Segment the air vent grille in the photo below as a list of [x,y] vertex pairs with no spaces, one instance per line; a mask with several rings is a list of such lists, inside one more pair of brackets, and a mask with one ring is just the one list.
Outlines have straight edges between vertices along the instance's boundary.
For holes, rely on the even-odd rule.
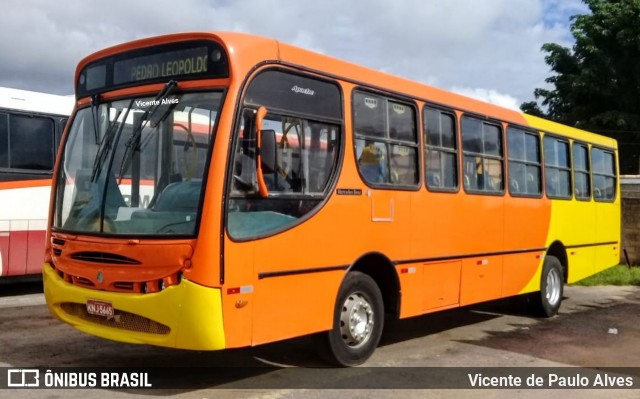
[[87,312],[85,304],[71,303],[67,302],[61,304],[61,309],[71,316],[76,317],[85,321],[109,327],[138,332],[165,335],[169,334],[171,330],[168,326],[149,319],[142,316],[116,309],[114,309],[114,317],[110,318],[94,315]]
[[110,264],[115,264],[138,265],[142,263],[131,258],[116,254],[101,252],[88,252],[79,252],[75,253],[70,256],[72,259],[82,261],[95,263]]

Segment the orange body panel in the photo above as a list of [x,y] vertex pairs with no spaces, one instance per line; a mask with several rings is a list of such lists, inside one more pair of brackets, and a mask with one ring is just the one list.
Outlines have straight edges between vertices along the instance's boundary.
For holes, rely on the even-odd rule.
[[503,260],[503,256],[484,256],[465,259],[462,262],[462,272],[460,288],[460,305],[466,305],[489,300],[500,298],[502,290]]
[[421,312],[443,309],[458,305],[460,302],[460,280],[462,269],[462,261],[448,261],[446,262],[440,262],[424,264],[422,268],[422,286],[417,288],[423,290]]
[[[179,283],[177,276],[183,270],[190,260],[193,252],[193,242],[182,240],[169,241],[163,240],[129,240],[88,237],[54,233],[51,245],[55,251],[52,257],[53,264],[64,265],[56,271],[64,279],[77,285],[93,289],[134,293],[159,291],[160,280],[165,287]],[[108,264],[101,263],[99,256],[93,254],[116,254],[120,256],[119,261]]]
[[20,188],[43,187],[51,185],[51,179],[40,179],[38,180],[22,180],[14,181],[0,182],[0,190]]

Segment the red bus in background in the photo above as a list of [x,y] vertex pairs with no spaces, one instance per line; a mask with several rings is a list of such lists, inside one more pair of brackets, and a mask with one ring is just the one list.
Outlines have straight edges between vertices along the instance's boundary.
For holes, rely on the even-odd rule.
[[0,87],[0,282],[26,277],[39,277],[42,271],[52,172],[60,138],[73,106],[73,97]]

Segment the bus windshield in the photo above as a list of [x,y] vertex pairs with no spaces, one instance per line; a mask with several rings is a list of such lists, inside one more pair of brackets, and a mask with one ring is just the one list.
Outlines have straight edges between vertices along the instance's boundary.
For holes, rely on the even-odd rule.
[[61,231],[93,234],[130,235],[195,236],[202,188],[206,175],[207,159],[222,98],[222,91],[175,94],[165,90],[155,97],[138,97],[94,104],[78,111],[72,123],[63,151],[57,186],[54,227]]

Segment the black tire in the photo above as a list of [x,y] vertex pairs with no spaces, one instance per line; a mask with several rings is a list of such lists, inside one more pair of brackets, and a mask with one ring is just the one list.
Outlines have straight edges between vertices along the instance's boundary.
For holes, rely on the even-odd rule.
[[541,274],[540,291],[529,295],[529,304],[534,315],[544,317],[551,317],[557,314],[563,298],[564,278],[563,268],[559,260],[553,256],[546,256]]
[[384,309],[381,291],[373,279],[369,276],[360,272],[350,272],[345,278],[341,284],[335,304],[333,326],[326,336],[328,344],[328,352],[331,356],[328,360],[336,365],[349,367],[364,363],[374,352],[380,340],[384,322]]

